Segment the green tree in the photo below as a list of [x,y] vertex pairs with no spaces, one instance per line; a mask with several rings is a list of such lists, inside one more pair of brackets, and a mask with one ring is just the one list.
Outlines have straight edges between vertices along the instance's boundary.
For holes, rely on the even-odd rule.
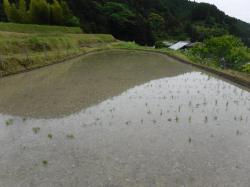
[[63,13],[63,24],[67,26],[79,26],[80,24],[80,22],[78,18],[73,15],[71,10],[70,9],[68,5],[65,1],[62,1],[61,4],[62,9]]
[[64,19],[63,10],[60,4],[57,0],[54,0],[50,7],[51,11],[51,23],[57,25],[62,25],[64,23]]
[[8,0],[3,0],[3,3],[4,11],[6,15],[8,20],[11,21],[10,18],[11,17],[10,12],[11,6]]
[[21,21],[21,23],[27,23],[28,21],[28,17],[26,9],[26,1],[24,0],[19,0],[18,6],[19,4],[18,10]]
[[31,23],[42,24],[46,24],[50,23],[50,10],[49,5],[46,0],[31,0],[30,3],[29,15]]
[[154,40],[157,41],[164,38],[165,34],[166,30],[165,32],[165,23],[166,25],[164,18],[158,14],[156,13],[150,13],[148,20],[148,23],[153,36]]

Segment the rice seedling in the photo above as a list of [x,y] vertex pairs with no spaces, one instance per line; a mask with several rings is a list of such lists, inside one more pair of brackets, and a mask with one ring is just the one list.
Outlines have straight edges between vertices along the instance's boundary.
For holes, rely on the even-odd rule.
[[192,117],[190,115],[188,120],[190,124],[192,120]]
[[208,121],[208,117],[206,115],[204,120],[206,124]]
[[38,134],[40,131],[40,127],[35,127],[33,128],[32,129],[32,130],[34,134]]
[[48,165],[48,161],[47,160],[43,160],[42,162],[44,166],[47,166]]
[[189,136],[188,142],[191,143],[192,140]]
[[238,129],[236,132],[236,135],[240,135],[240,131]]
[[48,134],[48,138],[51,139],[53,138],[53,135],[52,134]]
[[9,119],[5,121],[6,126],[9,126],[14,124],[14,120],[13,119]]
[[68,134],[65,136],[69,139],[74,139],[76,137],[72,134]]

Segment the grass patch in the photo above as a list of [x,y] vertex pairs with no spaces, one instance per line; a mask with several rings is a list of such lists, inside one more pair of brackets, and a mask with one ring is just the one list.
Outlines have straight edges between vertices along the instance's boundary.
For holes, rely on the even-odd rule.
[[3,31],[9,32],[28,33],[41,33],[45,34],[58,33],[63,33],[80,34],[84,32],[78,27],[73,27],[55,26],[44,25],[26,24],[8,23],[0,22],[0,30]]
[[71,58],[80,54],[83,54],[90,51],[106,48],[113,43],[118,42],[112,35],[104,34],[83,34],[79,28],[75,27],[47,26],[39,25],[20,24],[8,23],[0,23],[0,77],[6,75],[41,67]]

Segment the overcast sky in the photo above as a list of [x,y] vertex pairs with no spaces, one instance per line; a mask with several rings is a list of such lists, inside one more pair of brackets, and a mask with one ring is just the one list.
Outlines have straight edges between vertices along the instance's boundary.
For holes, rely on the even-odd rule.
[[226,14],[231,16],[234,17],[235,17],[244,21],[250,23],[250,0],[196,0],[196,2],[205,2],[216,5],[219,9],[223,10]]

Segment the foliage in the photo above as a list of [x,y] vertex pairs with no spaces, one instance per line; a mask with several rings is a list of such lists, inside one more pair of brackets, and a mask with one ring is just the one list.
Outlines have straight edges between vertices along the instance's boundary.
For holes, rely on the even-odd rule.
[[4,8],[7,18],[10,22],[23,23],[47,24],[58,25],[75,26],[79,26],[79,20],[74,16],[73,15],[66,2],[62,1],[55,0],[51,3],[47,2],[47,0],[30,0],[29,2],[29,6],[27,6],[26,1],[27,0],[19,0],[17,4],[15,2],[11,3],[10,4],[9,0],[4,0]]
[[155,48],[158,48],[156,49],[160,48],[164,48],[165,46],[163,42],[162,41],[159,41],[155,42]]
[[56,25],[62,25],[64,20],[63,10],[61,6],[57,0],[53,0],[53,2],[50,6],[51,14],[51,22]]
[[223,66],[229,67],[231,68],[238,69],[249,60],[248,56],[247,55],[247,50],[248,50],[241,41],[241,40],[231,35],[225,35],[223,36],[210,38],[205,41],[204,44],[200,44],[195,47],[191,50],[192,54],[193,54],[202,58],[213,59],[214,59],[218,62]]
[[[227,34],[231,34],[240,38],[246,45],[250,46],[250,24],[249,24],[226,15],[215,6],[205,3],[198,3],[186,0],[99,0],[35,0],[41,3],[43,1],[49,5],[50,13],[48,22],[43,20],[43,16],[40,14],[42,20],[31,21],[32,19],[25,20],[20,16],[18,0],[9,0],[10,7],[6,13],[9,21],[21,23],[43,23],[67,25],[73,26],[75,25],[79,26],[88,33],[109,33],[120,39],[124,40],[135,41],[140,44],[154,45],[156,41],[165,39],[182,40],[203,41],[213,36],[221,36]],[[26,14],[28,15],[30,11],[30,2],[34,0],[25,0],[27,5]],[[0,16],[3,12],[3,8],[0,0]],[[51,9],[56,12],[51,13]],[[0,17],[3,21],[5,17]],[[2,0],[6,2],[8,0]]]
[[249,63],[242,66],[242,71],[250,74],[250,64]]
[[156,41],[162,39],[164,39],[165,33],[165,19],[163,17],[156,13],[150,13],[149,17],[148,18],[148,22],[150,29],[152,33],[153,39]]
[[30,3],[30,8],[29,12],[30,20],[31,23],[44,24],[49,24],[50,20],[50,9],[49,4],[45,1],[47,0],[31,0]]
[[[182,40],[193,39],[193,41],[202,41],[210,36],[220,36],[228,33],[240,37],[246,44],[248,40],[250,45],[250,25],[238,20],[225,15],[222,11],[218,10],[215,6],[204,3],[196,3],[192,1],[184,0],[100,0],[68,0],[68,3],[74,14],[78,16],[80,20],[82,28],[88,32],[101,33],[110,33],[119,39],[134,41],[141,44],[153,45],[157,41],[167,39]],[[189,29],[193,27],[193,32]]]

